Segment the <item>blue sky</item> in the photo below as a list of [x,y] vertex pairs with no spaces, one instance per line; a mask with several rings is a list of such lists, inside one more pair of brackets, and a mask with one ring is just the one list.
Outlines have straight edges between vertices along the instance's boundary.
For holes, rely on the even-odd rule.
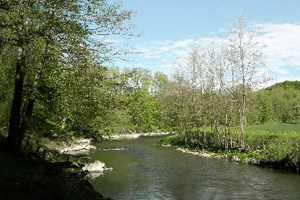
[[266,66],[265,70],[267,74],[277,77],[277,82],[287,80],[300,80],[300,0],[123,0],[125,9],[131,9],[138,12],[132,21],[136,26],[136,31],[143,34],[138,38],[134,38],[129,41],[141,54],[134,56],[134,62],[123,62],[119,61],[114,64],[123,67],[140,67],[150,69],[153,71],[161,71],[165,73],[171,73],[173,60],[179,56],[184,56],[193,45],[198,41],[204,39],[225,39],[228,35],[228,31],[241,13],[244,13],[244,21],[251,23],[256,23],[260,33],[259,41],[267,46],[264,51],[266,56]]

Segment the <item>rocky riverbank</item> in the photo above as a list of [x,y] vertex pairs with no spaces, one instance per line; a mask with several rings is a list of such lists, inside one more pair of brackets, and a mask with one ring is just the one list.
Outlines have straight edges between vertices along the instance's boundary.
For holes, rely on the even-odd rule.
[[89,157],[89,150],[97,148],[91,144],[91,139],[80,138],[69,140],[69,142],[59,142],[45,138],[40,141],[40,145],[35,151],[40,157],[46,161],[53,163],[61,164],[66,170],[75,173],[87,173],[87,177],[91,178],[92,177],[94,178],[103,174],[104,171],[108,170],[112,170],[112,168],[108,168],[104,163],[98,160],[94,161]]
[[[28,153],[17,156],[12,156],[2,151],[3,141],[6,139],[0,135],[0,172],[0,199],[11,200],[9,199],[20,200],[41,200],[39,199],[48,200],[58,199],[67,200],[71,199],[74,200],[110,200],[105,198],[100,194],[94,190],[93,186],[85,178],[89,171],[95,170],[99,173],[105,166],[97,161],[95,164],[85,165],[87,169],[77,173],[71,172],[65,168],[72,165],[70,161],[64,161],[50,162],[46,161],[37,153]],[[102,168],[95,168],[95,166],[100,167]]]
[[184,153],[191,154],[197,156],[205,157],[210,158],[214,158],[223,159],[227,161],[231,161],[245,164],[249,164],[264,167],[268,167],[283,170],[291,171],[299,173],[299,167],[297,167],[290,165],[289,164],[286,160],[277,161],[271,160],[263,160],[254,158],[253,155],[241,152],[235,151],[232,152],[228,151],[220,152],[216,153],[203,150],[195,149],[184,148],[179,146],[173,146],[169,144],[161,144],[162,147],[169,148],[173,148]]
[[[200,151],[193,151],[188,149],[177,147],[176,150],[189,154],[195,155],[203,157],[210,157],[221,158],[223,157],[217,154],[212,152]],[[167,148],[172,146],[167,145],[164,145],[162,146]]]
[[[46,161],[53,163],[59,164],[65,168],[68,171],[75,173],[87,173],[87,178],[94,178],[102,175],[104,171],[109,171],[113,169],[107,166],[102,162],[98,160],[94,161],[89,157],[89,151],[92,149],[96,149],[96,147],[91,144],[92,139],[80,138],[76,138],[72,137],[64,140],[52,139],[46,137],[30,143],[35,144],[30,146],[28,152],[34,152],[41,158]],[[168,135],[168,132],[156,132],[154,133],[140,133],[124,134],[108,136],[102,136],[100,140],[113,140],[130,139],[134,139],[145,136],[155,136]]]
[[171,133],[167,132],[156,132],[152,133],[137,133],[127,134],[123,134],[108,136],[102,136],[102,139],[105,140],[113,140],[130,139],[134,139],[145,136],[157,136],[168,135]]
[[197,156],[205,157],[209,158],[213,158],[224,159],[227,161],[232,161],[247,164],[251,164],[259,166],[263,166],[265,167],[267,166],[277,168],[279,168],[275,166],[275,164],[263,162],[263,161],[252,158],[250,157],[249,159],[248,157],[244,158],[239,157],[239,155],[232,155],[234,154],[227,152],[229,153],[224,152],[216,153],[203,150],[196,150],[198,149],[193,150],[176,146],[168,145],[162,145],[162,147],[169,148],[175,148],[175,149],[184,153],[191,154]]

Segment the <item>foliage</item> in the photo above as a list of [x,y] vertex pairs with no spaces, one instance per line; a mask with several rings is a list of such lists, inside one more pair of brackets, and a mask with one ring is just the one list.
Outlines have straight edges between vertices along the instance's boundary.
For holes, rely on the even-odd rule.
[[184,141],[184,137],[181,135],[174,134],[176,135],[172,135],[162,139],[158,142],[158,144],[163,145],[180,146],[178,147],[183,146],[185,145]]
[[137,126],[137,129],[140,133],[140,131],[144,130],[148,132],[153,130],[156,124],[156,119],[157,113],[156,104],[152,97],[148,92],[147,90],[143,89],[137,89],[133,95],[132,98],[132,102],[130,102],[128,106],[129,108],[129,114],[131,115],[133,124]]
[[288,88],[286,89],[278,84],[277,86],[271,89],[263,89],[252,94],[251,108],[249,114],[248,122],[251,124],[262,124],[271,121],[283,123],[292,123],[296,124],[300,122],[299,113],[299,105],[300,94],[299,89]]
[[[27,0],[15,1],[0,1],[1,20],[0,55],[6,59],[1,59],[1,81],[5,82],[9,92],[13,94],[2,92],[4,88],[1,89],[1,107],[11,106],[11,110],[5,110],[4,114],[0,116],[4,128],[0,131],[8,131],[8,137],[5,147],[7,151],[16,154],[20,151],[23,139],[28,128],[33,131],[37,128],[29,123],[32,117],[38,120],[39,124],[58,129],[67,127],[80,130],[97,129],[95,120],[100,115],[98,111],[101,106],[99,97],[103,92],[102,64],[127,53],[129,49],[116,50],[106,37],[119,35],[131,36],[132,26],[129,21],[134,13],[130,11],[122,10],[120,4],[109,4],[106,0],[100,1],[76,0],[77,1],[55,0],[31,1]],[[14,83],[11,73],[15,73]],[[44,128],[37,127],[38,132]],[[11,112],[9,120],[4,120],[8,117]]]
[[286,90],[289,89],[293,89],[300,90],[300,81],[283,81],[285,82],[277,83],[265,89],[271,91],[277,88],[282,88]]

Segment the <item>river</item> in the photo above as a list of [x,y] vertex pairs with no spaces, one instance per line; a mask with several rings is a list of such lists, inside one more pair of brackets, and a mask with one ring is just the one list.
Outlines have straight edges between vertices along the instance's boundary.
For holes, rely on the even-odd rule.
[[156,145],[157,141],[162,137],[143,137],[136,139],[131,139],[116,141],[106,141],[99,143],[95,143],[97,150],[91,150],[90,155],[93,159],[105,162],[108,167],[113,167],[112,171],[105,172],[104,175],[94,180],[92,184],[103,196],[112,198],[116,200],[152,200],[156,199],[173,200],[222,199],[269,199],[300,199],[300,175],[283,171],[232,162],[227,162],[223,160],[215,158],[207,158],[184,153],[170,148],[164,148]]

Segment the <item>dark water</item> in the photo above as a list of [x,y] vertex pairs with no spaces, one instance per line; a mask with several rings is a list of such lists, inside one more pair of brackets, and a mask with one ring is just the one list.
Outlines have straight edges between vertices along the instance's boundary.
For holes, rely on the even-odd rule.
[[226,161],[214,158],[205,158],[184,153],[173,149],[156,146],[156,142],[161,138],[157,137],[144,137],[133,140],[127,140],[96,143],[98,150],[92,150],[90,154],[93,159],[97,159],[105,162],[108,167],[113,167],[113,171],[106,172],[103,176],[95,180],[93,184],[96,190],[106,197],[122,200],[159,199],[169,200],[174,199],[184,199],[188,200],[205,199],[283,199],[300,199],[300,175],[286,172],[231,162]]

